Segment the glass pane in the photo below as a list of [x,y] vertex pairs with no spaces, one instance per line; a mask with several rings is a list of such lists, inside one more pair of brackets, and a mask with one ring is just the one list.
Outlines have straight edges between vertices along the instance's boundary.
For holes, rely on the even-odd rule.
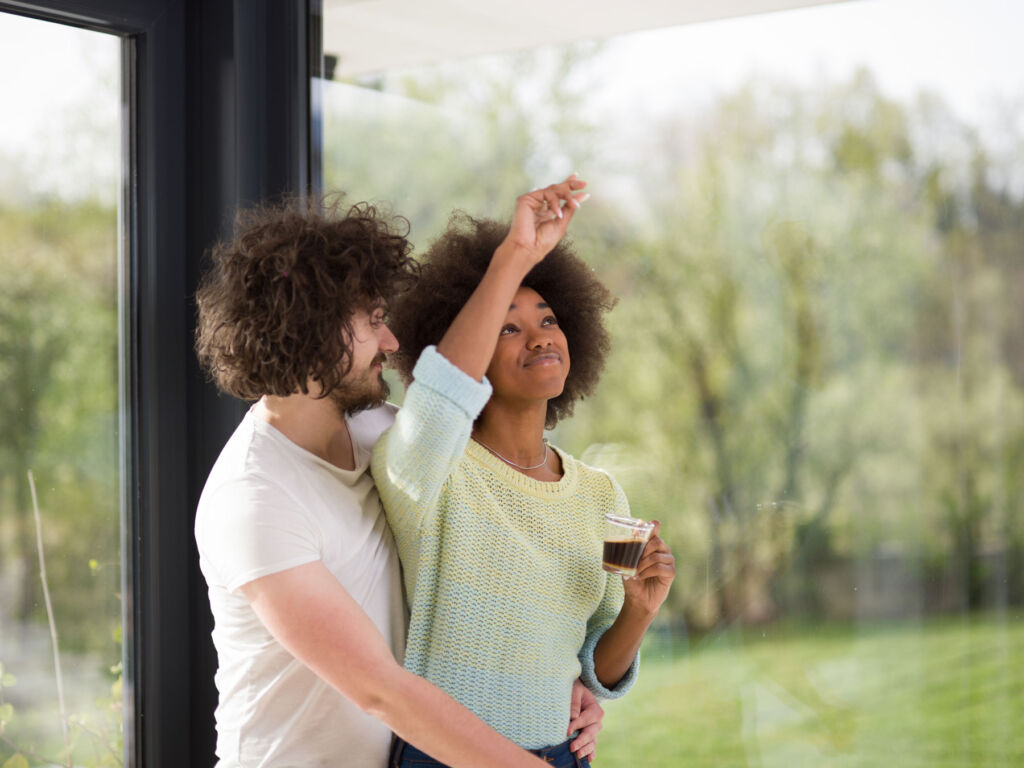
[[[593,195],[573,225],[574,243],[621,300],[610,318],[614,345],[600,388],[551,438],[574,454],[616,474],[639,517],[660,519],[679,566],[672,593],[645,645],[639,683],[624,699],[607,703],[598,766],[1010,765],[1024,756],[1024,459],[1024,51],[1018,44],[1024,7],[998,0],[897,0],[846,3],[619,35],[610,22],[599,40],[505,50],[542,14],[517,25],[516,4],[494,4],[490,16],[430,11],[445,40],[405,37],[412,8],[326,1],[324,47],[334,79],[322,83],[326,189],[389,203],[411,221],[413,240],[422,247],[442,230],[454,206],[482,216],[508,217],[514,195],[580,170]],[[618,5],[588,3],[588,15],[612,17]],[[478,42],[489,34],[495,54],[481,57]]]
[[32,765],[112,766],[122,764],[118,294],[120,154],[119,40],[114,37],[0,13],[0,98],[6,118],[0,122],[0,403],[0,737],[0,764],[20,766],[19,753]]

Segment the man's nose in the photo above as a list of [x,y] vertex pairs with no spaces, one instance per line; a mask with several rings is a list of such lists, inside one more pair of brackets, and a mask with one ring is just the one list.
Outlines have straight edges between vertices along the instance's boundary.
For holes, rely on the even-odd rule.
[[381,328],[379,339],[381,350],[387,353],[391,353],[397,351],[399,347],[399,343],[397,339],[385,323]]

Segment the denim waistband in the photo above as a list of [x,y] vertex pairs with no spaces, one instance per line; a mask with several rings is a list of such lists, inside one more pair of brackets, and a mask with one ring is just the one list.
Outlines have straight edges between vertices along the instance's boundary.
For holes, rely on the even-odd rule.
[[539,749],[534,749],[526,750],[533,754],[543,758],[550,757],[556,757],[571,753],[569,746],[572,740],[568,740],[556,745],[544,747]]
[[[550,763],[559,763],[563,765],[579,766],[586,768],[590,764],[585,760],[580,760],[573,755],[570,749],[571,739],[562,743],[528,751]],[[402,758],[435,762],[439,766],[443,765],[419,749],[401,739],[396,737],[389,762],[389,766],[400,765]],[[425,766],[430,762],[424,762]]]

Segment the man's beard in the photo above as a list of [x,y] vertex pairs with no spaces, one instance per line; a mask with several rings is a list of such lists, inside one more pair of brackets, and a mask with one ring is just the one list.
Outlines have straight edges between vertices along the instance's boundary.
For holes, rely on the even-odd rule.
[[[380,372],[370,368],[355,381],[344,381],[330,393],[329,397],[339,413],[342,417],[354,415],[359,412],[383,405],[386,401],[390,394],[390,388]],[[373,361],[383,363],[385,358],[381,356]]]

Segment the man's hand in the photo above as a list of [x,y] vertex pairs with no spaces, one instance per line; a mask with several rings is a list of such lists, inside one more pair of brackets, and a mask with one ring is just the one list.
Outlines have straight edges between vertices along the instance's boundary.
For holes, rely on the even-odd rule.
[[498,250],[506,250],[517,257],[525,258],[530,266],[539,262],[553,249],[565,234],[573,216],[587,196],[581,190],[586,186],[586,182],[578,179],[575,173],[562,182],[517,197],[513,218],[508,235]]
[[283,647],[359,708],[384,722],[393,732],[449,765],[465,768],[543,768],[543,762],[487,727],[481,720],[430,683],[399,666],[385,638],[367,614],[320,560],[254,579],[240,588],[262,623]]
[[597,734],[603,726],[604,712],[593,693],[583,685],[578,678],[573,684],[570,714],[571,718],[568,729],[568,736],[579,730],[579,734],[570,745],[571,751],[581,759],[586,758],[592,762],[596,755]]

